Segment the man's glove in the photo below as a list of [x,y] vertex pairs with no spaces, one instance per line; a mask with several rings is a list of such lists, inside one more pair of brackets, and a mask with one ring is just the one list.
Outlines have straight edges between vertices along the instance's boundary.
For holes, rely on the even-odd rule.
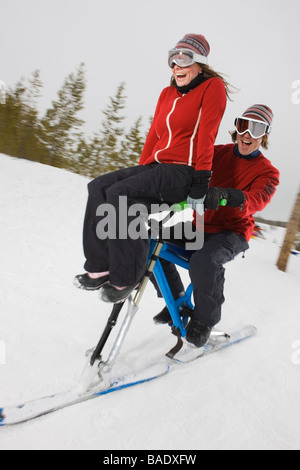
[[205,208],[217,211],[219,208],[220,201],[223,199],[226,199],[228,205],[228,200],[229,196],[228,192],[225,189],[216,187],[211,187],[213,188],[209,188],[207,195],[205,199]]
[[207,193],[209,189],[210,180],[213,172],[204,170],[194,171],[193,181],[190,193],[187,199],[188,204],[192,207],[192,209],[197,211],[200,215],[204,215],[204,201]]
[[206,209],[218,210],[220,201],[223,199],[227,199],[227,206],[234,208],[241,207],[241,209],[246,200],[245,194],[241,190],[228,188],[224,189],[222,188],[214,187],[209,189],[204,202]]

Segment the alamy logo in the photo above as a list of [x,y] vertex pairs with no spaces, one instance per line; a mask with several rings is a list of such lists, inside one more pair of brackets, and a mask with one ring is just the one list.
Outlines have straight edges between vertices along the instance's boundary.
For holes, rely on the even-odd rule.
[[4,341],[0,339],[0,365],[5,365],[6,363],[6,345]]
[[300,365],[300,340],[297,340],[293,342],[292,347],[296,351],[292,354],[291,359],[292,363],[295,365]]
[[[113,205],[108,203],[102,204],[98,206],[96,213],[98,220],[96,227],[96,233],[99,240],[124,240],[128,239],[132,240],[143,239],[145,240],[151,238],[156,239],[159,235],[164,241],[184,240],[185,249],[190,250],[198,250],[203,247],[204,239],[204,211],[202,216],[197,211],[195,214],[195,224],[198,230],[193,230],[193,224],[176,224],[172,227],[168,222],[162,226],[162,232],[159,232],[159,222],[154,217],[149,224],[149,217],[155,215],[160,216],[165,213],[172,213],[172,208],[165,204],[152,204],[150,208],[140,203],[130,205],[126,196],[119,196],[117,208]],[[190,205],[185,205],[184,209],[190,209]]]
[[292,89],[296,90],[292,93],[292,103],[297,105],[300,104],[300,80],[295,80],[292,84]]

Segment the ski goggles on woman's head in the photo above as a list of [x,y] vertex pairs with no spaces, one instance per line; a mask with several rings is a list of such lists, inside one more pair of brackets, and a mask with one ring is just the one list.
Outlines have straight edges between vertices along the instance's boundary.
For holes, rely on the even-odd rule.
[[175,64],[182,68],[184,67],[188,67],[192,65],[196,62],[202,64],[207,64],[207,57],[197,54],[191,50],[187,49],[173,49],[168,52],[168,63],[171,68],[173,68]]
[[257,139],[262,137],[266,134],[269,134],[271,130],[271,126],[261,121],[253,119],[248,119],[243,117],[239,117],[235,119],[235,128],[239,135],[244,135],[248,131],[252,138]]

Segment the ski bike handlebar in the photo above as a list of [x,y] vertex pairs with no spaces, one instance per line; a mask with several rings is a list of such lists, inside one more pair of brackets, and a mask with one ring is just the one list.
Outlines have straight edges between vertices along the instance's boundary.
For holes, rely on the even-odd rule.
[[[166,212],[168,213],[159,221],[155,221],[155,219],[151,219],[150,226],[151,226],[152,234],[152,238],[157,238],[161,239],[162,235],[162,232],[164,224],[170,221],[176,213],[179,213],[191,207],[188,203],[187,200],[186,200],[179,203],[174,203]],[[220,200],[219,205],[222,206],[226,206],[228,201],[224,198]]]
[[[190,207],[187,201],[188,200],[186,200],[179,203],[175,203],[175,204],[171,206],[170,210],[174,212],[180,212],[184,210],[188,207]],[[220,200],[219,205],[225,207],[227,204],[228,200],[224,198]]]

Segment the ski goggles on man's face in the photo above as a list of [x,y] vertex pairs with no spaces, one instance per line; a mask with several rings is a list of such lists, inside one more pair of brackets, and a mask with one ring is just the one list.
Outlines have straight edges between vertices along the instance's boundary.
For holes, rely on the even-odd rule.
[[252,119],[247,119],[243,117],[238,117],[235,121],[235,128],[239,135],[243,135],[248,132],[252,138],[257,139],[262,137],[266,134],[269,134],[271,130],[271,126],[270,126],[263,122],[258,120]]
[[197,54],[194,52],[188,49],[173,49],[168,52],[168,63],[171,68],[173,68],[175,64],[182,68],[191,66],[192,65],[196,62],[202,64],[207,64],[207,57]]

